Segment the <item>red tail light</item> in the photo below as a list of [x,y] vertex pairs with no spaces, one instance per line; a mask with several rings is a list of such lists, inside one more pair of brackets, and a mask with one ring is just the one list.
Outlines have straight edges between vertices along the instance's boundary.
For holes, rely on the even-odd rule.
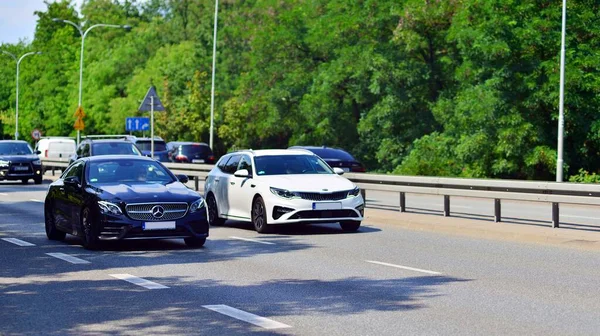
[[213,155],[209,155],[207,159],[209,162],[214,162],[215,158]]
[[179,155],[176,156],[176,160],[181,161],[186,161],[188,160],[187,156],[179,154]]
[[360,166],[354,166],[356,167],[352,167],[351,170],[353,172],[366,172],[366,169],[364,167]]
[[47,148],[44,152],[44,157],[46,157],[47,159],[48,155],[48,150]]

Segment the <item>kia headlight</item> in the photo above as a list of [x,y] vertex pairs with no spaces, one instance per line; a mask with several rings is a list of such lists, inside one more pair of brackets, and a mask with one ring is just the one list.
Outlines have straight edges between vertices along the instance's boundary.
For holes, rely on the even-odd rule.
[[31,162],[33,163],[31,164],[36,165],[41,165],[42,163],[40,159],[38,159]]
[[0,167],[9,167],[10,163],[10,161],[0,160]]
[[190,212],[195,212],[205,207],[205,202],[203,198],[199,198],[199,199],[193,202],[190,206]]
[[358,196],[360,193],[360,189],[357,187],[355,187],[355,188],[349,191],[348,190],[347,198],[354,197]]
[[100,201],[99,200],[98,205],[102,214],[113,215],[122,215],[122,211],[118,205],[110,202],[104,201]]
[[299,198],[300,197],[296,194],[298,193],[293,192],[283,189],[276,188],[272,187],[270,187],[270,191],[274,194],[280,197],[288,199],[297,198]]

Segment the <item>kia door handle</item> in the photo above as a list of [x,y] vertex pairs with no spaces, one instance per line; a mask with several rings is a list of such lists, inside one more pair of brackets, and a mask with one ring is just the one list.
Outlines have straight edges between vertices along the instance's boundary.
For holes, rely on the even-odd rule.
[[252,187],[250,188],[254,188],[257,186],[254,184],[249,185]]
[[231,185],[235,185],[235,182],[230,182]]

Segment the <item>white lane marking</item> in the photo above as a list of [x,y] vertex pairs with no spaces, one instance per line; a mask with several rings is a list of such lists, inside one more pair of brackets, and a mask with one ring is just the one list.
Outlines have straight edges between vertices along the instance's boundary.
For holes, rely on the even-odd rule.
[[291,326],[272,320],[250,313],[241,310],[225,305],[205,305],[204,308],[247,322],[266,329],[291,328]]
[[425,273],[435,275],[439,275],[442,273],[433,271],[421,269],[410,267],[398,265],[382,262],[375,261],[365,260],[366,262],[380,265],[398,268],[408,270]]
[[67,254],[61,253],[46,253],[47,255],[75,264],[89,264],[90,262]]
[[229,238],[246,241],[252,242],[269,245],[275,245],[275,243],[264,241],[257,240],[253,239],[245,238],[234,236],[230,236]]
[[44,201],[42,200],[35,199],[31,199],[29,200],[33,202],[44,203]]
[[128,274],[110,274],[110,277],[111,276],[118,279],[124,280],[133,284],[138,285],[144,287],[148,289],[159,289],[170,288],[168,287],[160,284],[141,278]]
[[2,238],[2,240],[15,244],[19,246],[34,246],[36,245],[19,239],[13,238]]

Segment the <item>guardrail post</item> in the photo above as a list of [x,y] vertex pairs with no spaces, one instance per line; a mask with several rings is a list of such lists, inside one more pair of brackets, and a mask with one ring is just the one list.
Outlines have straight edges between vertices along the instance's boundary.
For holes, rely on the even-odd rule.
[[552,203],[552,227],[555,228],[559,228],[559,203]]
[[366,207],[366,190],[362,188],[360,190],[361,195],[363,198],[363,200]]
[[499,199],[495,199],[494,202],[494,221],[497,222],[501,222],[501,200]]
[[400,192],[400,198],[399,196],[400,206],[400,212],[405,212],[406,210],[406,205],[405,194],[404,192]]
[[195,190],[198,191],[199,189],[199,176],[194,176]]
[[51,170],[52,172],[52,176],[55,176],[55,168],[53,165]]
[[444,216],[446,217],[450,216],[450,196],[448,195],[444,195]]

